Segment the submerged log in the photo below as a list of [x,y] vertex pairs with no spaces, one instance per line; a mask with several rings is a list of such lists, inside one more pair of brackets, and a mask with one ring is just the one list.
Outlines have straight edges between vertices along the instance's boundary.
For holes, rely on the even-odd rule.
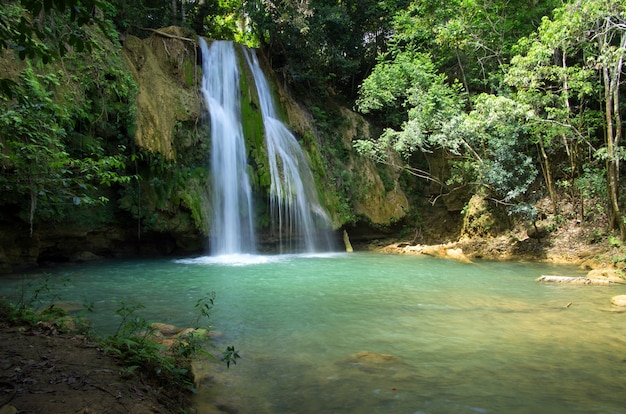
[[569,284],[592,285],[607,285],[611,284],[611,281],[606,279],[596,279],[584,277],[571,277],[565,276],[547,275],[543,275],[536,279],[537,282],[543,282],[562,283]]

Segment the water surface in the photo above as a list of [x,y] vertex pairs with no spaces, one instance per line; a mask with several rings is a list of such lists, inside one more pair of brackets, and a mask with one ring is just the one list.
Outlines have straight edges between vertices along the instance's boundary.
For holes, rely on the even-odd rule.
[[[536,283],[534,279],[543,274],[582,275],[577,269],[536,264],[478,262],[472,265],[419,256],[393,256],[362,253],[303,256],[240,256],[173,260],[121,261],[63,267],[49,273],[50,283],[57,283],[61,299],[94,303],[95,314],[90,316],[100,333],[111,333],[120,323],[113,314],[122,302],[144,304],[142,314],[146,319],[187,326],[196,316],[194,306],[198,298],[214,290],[217,296],[212,321],[214,329],[224,334],[218,339],[220,346],[234,344],[243,358],[232,368],[203,364],[206,375],[196,399],[201,412],[211,412],[212,400],[246,413],[626,413],[626,316],[610,306],[610,297],[626,293],[624,286],[573,286]],[[2,280],[2,293],[18,290],[24,279],[17,277]]]

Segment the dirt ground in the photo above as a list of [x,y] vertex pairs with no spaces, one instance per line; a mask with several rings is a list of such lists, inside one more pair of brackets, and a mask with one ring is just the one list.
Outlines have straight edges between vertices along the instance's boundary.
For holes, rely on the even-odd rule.
[[0,323],[0,414],[27,413],[58,414],[132,413],[136,414],[180,412],[180,401],[175,400],[163,390],[150,385],[138,375],[128,373],[118,365],[113,357],[106,355],[99,347],[82,335],[63,334],[45,329],[18,327],[7,327]]

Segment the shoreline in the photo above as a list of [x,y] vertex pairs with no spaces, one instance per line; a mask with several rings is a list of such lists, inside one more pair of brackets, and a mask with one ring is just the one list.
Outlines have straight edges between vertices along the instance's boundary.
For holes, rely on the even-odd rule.
[[624,272],[623,262],[615,262],[614,253],[607,244],[597,244],[591,245],[580,242],[570,243],[562,243],[553,239],[542,241],[537,241],[529,238],[522,240],[503,236],[490,238],[469,239],[437,244],[422,244],[388,239],[374,242],[363,245],[364,250],[385,254],[408,255],[425,255],[456,260],[469,263],[477,260],[548,263],[552,264],[576,266],[588,271],[604,269],[612,269],[618,272]]

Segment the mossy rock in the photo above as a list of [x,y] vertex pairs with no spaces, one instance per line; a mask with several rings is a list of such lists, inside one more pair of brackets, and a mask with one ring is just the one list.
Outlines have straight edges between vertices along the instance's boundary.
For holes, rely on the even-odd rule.
[[496,208],[490,205],[486,199],[482,195],[476,194],[471,197],[464,210],[464,217],[462,231],[462,236],[473,238],[478,237],[491,237],[495,236],[505,229],[508,222],[508,217]]
[[[124,53],[130,70],[139,86],[139,94],[137,98],[137,113],[135,139],[140,146],[162,154],[169,159],[176,159],[174,140],[177,123],[200,119],[200,97],[197,93],[197,88],[200,77],[196,64],[196,43],[155,34],[143,40],[133,36],[127,36],[124,45]],[[182,38],[189,34],[178,28],[171,27],[159,30],[165,33]]]

